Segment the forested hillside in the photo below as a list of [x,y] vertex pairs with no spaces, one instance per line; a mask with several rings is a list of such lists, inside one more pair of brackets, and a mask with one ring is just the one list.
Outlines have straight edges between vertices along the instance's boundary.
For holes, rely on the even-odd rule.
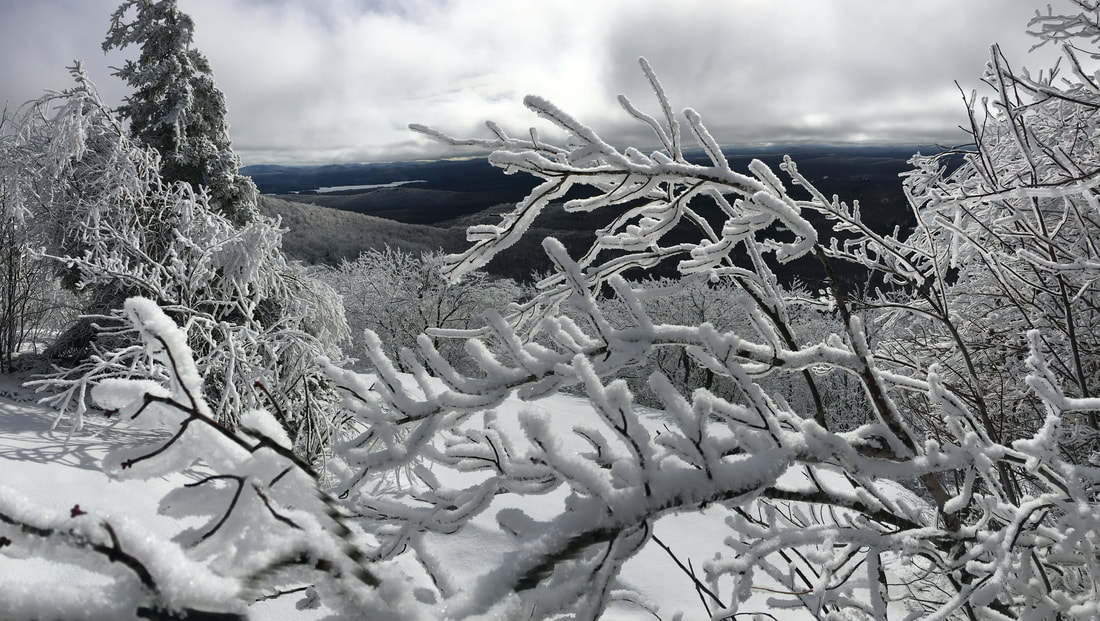
[[[483,159],[392,164],[311,167],[246,167],[243,171],[252,173],[261,192],[292,189],[297,193],[264,195],[260,203],[263,213],[282,216],[288,230],[283,246],[289,255],[309,263],[337,264],[342,259],[352,260],[363,251],[389,246],[412,252],[441,249],[451,254],[465,248],[465,231],[469,226],[494,223],[532,188],[535,180],[527,175],[502,176]],[[732,166],[746,166],[754,157],[776,167],[786,153],[796,156],[809,177],[825,195],[841,195],[864,205],[863,220],[877,231],[888,235],[896,225],[908,230],[915,223],[900,184],[900,174],[910,169],[909,158],[920,148],[915,146],[868,147],[793,145],[762,150],[724,148]],[[489,273],[523,281],[552,267],[541,247],[541,239],[552,235],[573,252],[581,252],[593,242],[591,232],[609,224],[608,216],[598,212],[581,213],[553,210],[539,215],[528,234],[485,266]],[[780,269],[783,280],[822,278],[815,264]],[[413,185],[315,192],[318,187],[389,184],[420,179]],[[716,224],[722,220],[718,208],[695,207]],[[852,285],[862,284],[863,272],[845,273]],[[691,237],[690,228],[682,225],[679,234]],[[940,151],[939,147],[924,147],[926,154]],[[305,203],[333,210],[310,210]],[[505,184],[498,183],[499,177],[511,180]],[[698,161],[699,152],[687,158]]]
[[447,252],[458,252],[465,244],[465,228],[409,224],[375,216],[264,195],[259,200],[260,210],[265,216],[281,218],[281,225],[288,230],[283,237],[283,250],[289,256],[310,264],[336,265],[343,260],[353,260],[366,250],[390,247],[417,254],[441,249]]

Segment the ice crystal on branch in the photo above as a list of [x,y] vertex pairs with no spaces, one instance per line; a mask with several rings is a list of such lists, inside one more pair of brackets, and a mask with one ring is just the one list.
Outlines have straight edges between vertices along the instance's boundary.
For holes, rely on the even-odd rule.
[[[414,372],[415,388],[406,384],[378,347],[371,347],[381,403],[361,399],[354,409],[372,429],[409,430],[401,444],[385,442],[345,463],[351,486],[369,469],[405,466],[413,454],[485,475],[473,488],[420,497],[429,507],[384,510],[422,526],[463,504],[462,516],[491,509],[493,497],[564,489],[568,511],[543,519],[510,508],[497,513],[501,528],[517,534],[517,547],[475,592],[458,597],[460,612],[474,614],[516,605],[539,617],[563,609],[594,618],[611,602],[610,578],[649,540],[656,524],[668,517],[718,504],[729,510],[729,550],[706,565],[707,604],[718,618],[735,613],[761,579],[814,614],[882,615],[893,601],[920,592],[909,604],[928,615],[981,617],[1050,606],[1077,614],[1092,605],[1092,571],[1082,564],[1070,580],[1056,557],[1092,554],[1085,540],[1048,535],[1099,518],[1088,489],[1097,484],[1097,470],[1068,460],[1055,433],[1060,416],[1093,403],[1065,398],[1057,384],[1018,372],[1013,382],[1047,408],[1032,440],[998,432],[972,390],[992,378],[967,359],[975,346],[957,328],[958,280],[946,268],[958,269],[960,220],[935,216],[958,193],[930,204],[915,199],[921,225],[911,238],[877,233],[862,222],[858,205],[824,197],[788,158],[778,173],[755,161],[744,174],[733,170],[698,114],[688,108],[678,120],[651,68],[643,61],[664,118],[657,120],[621,97],[625,111],[653,130],[663,151],[617,150],[588,127],[542,98],[527,97],[526,106],[570,135],[563,145],[515,138],[491,123],[492,140],[455,139],[417,125],[413,129],[452,144],[495,148],[489,161],[509,172],[528,172],[543,181],[498,224],[470,228],[471,249],[449,259],[443,271],[457,279],[516,241],[544,209],[605,210],[613,213],[588,252],[575,260],[552,238],[544,246],[557,267],[534,300],[502,317],[489,317],[489,331],[507,348],[497,355],[470,341],[482,372],[467,377],[449,368],[427,340],[400,358]],[[623,279],[628,269],[646,269],[673,260],[685,281],[730,283],[751,321],[736,331],[719,331],[713,325],[655,321],[641,301],[663,295]],[[726,397],[700,387],[685,393],[659,371],[648,380],[665,414],[639,411],[620,376],[662,350],[677,350],[737,387]],[[477,432],[477,414],[515,394],[528,400],[569,385],[582,392],[594,411],[590,422],[564,430],[534,408],[516,421],[524,442],[505,441],[499,416]],[[779,285],[772,266],[803,256],[816,257],[829,277],[829,288],[814,306],[833,308],[837,331],[814,342],[793,319],[792,309],[809,300]],[[872,269],[900,288],[857,300],[835,278],[838,261]],[[862,394],[861,415],[839,420],[825,415],[824,376],[843,376]],[[901,315],[947,328],[946,350],[925,341],[908,359],[898,356],[908,339]],[[1050,186],[1036,178],[1021,191],[1064,201],[1081,184],[1073,177]],[[679,128],[685,127],[709,161],[695,165],[684,153]],[[610,321],[600,294],[609,286],[625,315]],[[665,242],[674,226],[693,226],[699,241]],[[921,558],[918,575],[895,576],[899,562]],[[967,237],[980,253],[967,264],[977,267],[993,248]],[[923,177],[924,187],[942,187],[941,167]],[[695,207],[706,198],[719,208],[717,221]],[[764,387],[778,376],[790,379],[787,391]],[[1090,509],[1065,522],[1077,502],[1088,502]],[[810,211],[822,216],[828,228],[811,225]],[[570,189],[589,187],[583,198],[570,198]],[[795,394],[813,395],[792,409]],[[994,370],[1003,383],[1013,369]],[[1063,509],[1035,514],[1035,505]],[[1095,202],[1095,191],[1086,187],[1084,200]],[[1053,257],[1043,267],[1064,269]],[[735,588],[720,595],[727,578]],[[961,367],[969,376],[953,382]]]

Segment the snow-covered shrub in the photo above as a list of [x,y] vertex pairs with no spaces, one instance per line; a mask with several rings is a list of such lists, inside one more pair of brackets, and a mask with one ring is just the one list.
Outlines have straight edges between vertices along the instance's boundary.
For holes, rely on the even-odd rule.
[[[640,296],[646,314],[654,323],[689,325],[711,324],[717,331],[744,334],[753,330],[751,317],[738,302],[738,287],[726,279],[713,282],[705,279],[660,277],[633,283],[644,294]],[[667,347],[654,347],[642,363],[635,367],[624,369],[618,377],[625,379],[634,397],[640,404],[659,407],[661,401],[648,384],[648,377],[655,372],[661,372],[679,391],[688,392],[696,388],[704,388],[727,400],[737,401],[742,394],[730,377],[717,373],[701,364],[684,347]],[[845,375],[825,372],[815,377],[820,396],[830,428],[843,428],[867,421],[868,406],[857,387],[849,383]],[[820,309],[802,285],[796,282],[784,293],[790,302],[791,330],[797,340],[804,343],[817,342],[840,330],[840,325],[828,311]],[[761,376],[758,380],[769,395],[780,396],[798,411],[808,411],[815,406],[804,379],[781,376]],[[630,325],[631,313],[620,299],[603,295],[597,298],[612,326],[621,327]]]
[[349,335],[338,296],[299,265],[286,261],[279,248],[282,233],[277,222],[258,217],[239,228],[212,208],[204,190],[184,183],[164,183],[159,174],[159,157],[155,151],[133,144],[80,68],[74,69],[77,87],[32,103],[18,119],[22,148],[34,155],[14,179],[37,191],[24,193],[27,214],[49,232],[45,253],[64,269],[68,280],[87,295],[87,307],[100,314],[100,329],[80,347],[72,347],[78,365],[42,383],[60,391],[48,400],[62,412],[72,411],[77,428],[86,407],[86,389],[103,379],[150,371],[135,360],[137,346],[109,317],[127,295],[140,295],[154,300],[185,327],[217,419],[234,426],[240,413],[265,405],[277,409],[303,454],[314,455],[324,447],[334,397],[313,361],[318,355],[339,356],[339,346]]
[[[118,446],[105,459],[104,468],[111,477],[124,480],[153,479],[188,472],[192,479],[160,500],[159,512],[178,519],[180,528],[169,541],[148,534],[139,523],[114,517],[108,520],[74,507],[68,516],[53,515],[2,489],[0,493],[0,548],[4,554],[39,555],[59,565],[73,565],[103,576],[102,593],[46,602],[37,594],[21,592],[16,581],[6,579],[1,587],[5,618],[109,619],[244,619],[249,605],[262,598],[305,592],[302,605],[321,595],[331,609],[356,617],[400,618],[395,608],[411,597],[408,589],[376,590],[381,584],[403,585],[408,581],[400,568],[369,562],[369,540],[356,530],[335,499],[321,489],[316,472],[298,454],[284,427],[266,408],[241,411],[235,430],[220,423],[205,396],[205,381],[187,333],[150,299],[130,298],[118,312],[119,323],[134,345],[133,361],[145,379],[107,378],[92,387],[90,397],[103,409],[114,412],[117,426],[165,431],[151,444]],[[306,583],[310,588],[280,590],[287,583]]]
[[[439,251],[415,254],[388,247],[373,250],[362,253],[355,261],[345,260],[335,268],[322,272],[321,277],[341,295],[347,320],[353,334],[355,351],[364,351],[363,330],[368,328],[377,335],[388,354],[395,359],[403,348],[414,347],[418,336],[432,329],[465,330],[481,325],[481,312],[488,308],[502,308],[520,298],[521,288],[511,279],[493,278],[479,271],[463,282],[449,283],[440,276],[439,270],[443,260],[443,253]],[[442,355],[455,365],[463,366],[465,357],[460,341],[434,338],[433,342]]]

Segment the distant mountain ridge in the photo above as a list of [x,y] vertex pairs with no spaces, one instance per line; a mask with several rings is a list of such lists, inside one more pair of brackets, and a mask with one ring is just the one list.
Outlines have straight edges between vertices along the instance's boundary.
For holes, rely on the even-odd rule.
[[323,187],[362,185],[379,185],[402,181],[423,181],[416,186],[421,189],[463,191],[499,191],[526,192],[532,185],[520,176],[503,174],[501,170],[489,164],[486,158],[431,160],[358,164],[339,164],[312,166],[259,165],[242,167],[241,172],[251,177],[263,194],[312,193]]
[[[307,262],[335,264],[344,258],[353,259],[364,250],[388,245],[412,251],[442,248],[449,253],[466,249],[465,228],[471,224],[494,223],[539,182],[526,173],[507,175],[483,158],[468,159],[312,166],[257,165],[241,168],[265,195],[266,211],[280,214],[289,232],[286,241],[291,254]],[[799,166],[799,170],[827,196],[836,195],[845,201],[860,200],[864,220],[882,233],[913,226],[913,219],[901,189],[899,174],[911,169],[907,161],[919,148],[912,145],[876,146],[797,145],[728,149],[724,151],[734,170],[746,170],[751,159],[760,159],[777,171],[784,155],[790,155]],[[486,269],[492,273],[521,279],[550,266],[539,246],[543,237],[552,234],[576,252],[583,252],[592,241],[593,231],[610,221],[605,213],[570,213],[555,208],[542,213],[527,236]],[[334,186],[382,186],[404,181],[418,181],[413,184],[317,193],[318,188]],[[698,152],[689,158],[702,164],[707,158]],[[924,152],[937,151],[936,147],[923,147]],[[306,203],[322,209],[305,209]],[[801,274],[802,266],[791,270]]]
[[[489,163],[485,156],[459,159],[419,160],[373,163],[357,163],[301,166],[260,164],[243,167],[240,172],[251,177],[261,192],[267,194],[314,193],[321,187],[363,185],[379,185],[402,181],[422,181],[416,186],[425,189],[460,191],[525,192],[533,186],[535,180],[526,175],[507,175]],[[805,145],[800,144],[748,147],[731,147],[722,149],[734,170],[743,169],[751,159],[758,158],[770,164],[779,162],[783,155],[791,155],[797,162],[835,160],[887,160],[903,165],[917,150],[938,151],[939,147],[932,145]],[[707,157],[700,151],[687,150],[688,161],[704,163]]]

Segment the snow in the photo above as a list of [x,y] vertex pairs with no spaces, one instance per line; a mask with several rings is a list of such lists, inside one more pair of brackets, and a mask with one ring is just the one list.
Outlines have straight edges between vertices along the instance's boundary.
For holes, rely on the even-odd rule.
[[[110,417],[88,413],[80,433],[51,429],[57,414],[35,403],[11,376],[0,389],[0,465],[7,476],[0,491],[0,515],[88,541],[104,541],[108,523],[117,532],[121,547],[143,562],[167,599],[200,609],[257,597],[238,582],[278,560],[303,554],[337,564],[344,576],[365,566],[383,578],[375,591],[309,584],[302,573],[287,576],[294,594],[253,603],[246,611],[254,618],[325,618],[346,600],[359,610],[381,603],[409,618],[513,618],[521,606],[535,605],[536,617],[583,604],[594,593],[612,593],[603,619],[702,617],[733,604],[732,593],[744,600],[726,612],[775,614],[784,619],[812,618],[813,610],[792,609],[791,561],[779,561],[780,551],[797,547],[807,564],[830,567],[826,555],[865,554],[844,581],[848,594],[878,611],[905,612],[904,586],[883,601],[868,596],[880,562],[891,577],[906,577],[904,549],[852,507],[901,504],[918,509],[891,512],[902,519],[920,510],[920,499],[888,483],[853,488],[852,472],[819,460],[811,466],[791,464],[810,446],[842,463],[855,450],[810,420],[793,418],[745,376],[746,405],[727,403],[697,390],[690,402],[657,374],[650,382],[667,409],[640,407],[620,378],[604,384],[594,360],[576,354],[571,367],[586,398],[559,393],[522,400],[493,377],[487,392],[468,396],[418,367],[412,375],[381,364],[375,376],[333,371],[334,380],[372,398],[401,395],[411,411],[426,408],[406,437],[391,429],[394,411],[376,419],[373,428],[389,446],[373,454],[343,453],[347,463],[331,471],[338,489],[356,478],[345,508],[395,515],[398,519],[334,520],[349,533],[318,522],[336,513],[318,510],[315,482],[283,458],[290,443],[267,412],[243,412],[244,434],[272,439],[276,448],[264,448],[204,423],[206,408],[198,403],[167,404],[201,392],[190,359],[175,357],[169,393],[153,391],[169,430],[116,424],[138,412],[128,402],[152,385],[109,383],[95,395],[99,403],[121,409]],[[78,546],[67,547],[2,526],[8,544],[0,544],[0,573],[19,577],[0,586],[5,618],[127,618],[149,595],[134,572]],[[179,332],[148,305],[130,300],[125,307],[146,337],[154,357],[187,350]],[[809,494],[818,490],[836,500],[829,521],[807,516],[806,506],[746,502],[766,488]],[[402,481],[361,481],[374,461],[416,470],[432,462],[431,487],[402,497]],[[960,444],[932,452],[949,459],[986,460],[982,438],[944,418]],[[588,548],[604,546],[624,563],[581,572]],[[931,366],[926,387],[947,413],[963,416]],[[726,600],[719,604],[699,596],[685,566]],[[379,544],[367,554],[382,561],[365,565],[353,553],[368,536]],[[754,419],[754,413],[769,425],[730,430],[719,421]],[[40,599],[57,576],[65,576],[64,588],[48,603]],[[118,454],[144,456],[138,468],[129,468]],[[1043,377],[1043,361],[1036,352],[1031,362],[1036,379]],[[733,498],[745,512],[734,514],[720,504]],[[295,534],[283,537],[272,515]],[[446,401],[455,411],[429,410]],[[1071,525],[1087,533],[1089,520]],[[168,449],[151,449],[172,436]]]
[[[161,498],[205,475],[194,468],[146,480],[115,480],[103,472],[106,452],[128,446],[137,447],[163,437],[163,431],[116,427],[104,416],[86,416],[84,430],[73,435],[66,444],[67,428],[51,429],[54,413],[30,401],[32,395],[12,376],[0,376],[0,470],[5,474],[0,499],[24,497],[39,507],[37,513],[61,520],[60,525],[90,517],[147,533],[153,547],[204,523],[198,516],[169,517],[158,511]],[[138,587],[124,569],[108,574],[44,557],[19,557],[10,545],[0,551],[0,575],[7,577],[0,589],[3,618],[71,618],[71,610],[89,610],[87,618],[123,618],[134,611],[131,600]],[[463,571],[443,577],[453,592],[464,593],[508,560],[513,538],[501,524],[509,524],[510,511],[521,508],[527,519],[548,519],[560,512],[567,498],[561,489],[537,496],[504,495],[457,534],[424,536],[422,548],[428,561],[439,567],[463,567]],[[614,583],[614,590],[637,592],[669,619],[678,609],[693,619],[705,614],[688,576],[678,570],[666,552],[651,544],[627,563]],[[663,518],[655,530],[685,564],[689,558],[700,573],[724,527],[725,510],[715,507],[697,514]],[[495,409],[497,427],[507,434],[518,435],[520,418],[539,419],[556,430],[582,426],[596,415],[587,400],[557,393],[529,404],[512,397]],[[252,618],[319,619],[332,612],[323,607],[300,610],[294,606],[306,598],[305,592],[253,604],[248,611]],[[654,618],[651,614],[624,594],[601,618],[611,620]],[[468,485],[473,474],[435,468],[434,474],[446,485]],[[576,450],[591,450],[576,434],[563,434],[563,455]],[[755,604],[741,610],[765,610],[767,595],[762,591]],[[661,424],[661,412],[650,411],[648,421],[655,427]],[[173,558],[164,549],[153,555],[154,559]],[[88,515],[67,518],[76,506]],[[429,590],[419,589],[417,598],[432,596]],[[209,584],[199,586],[211,590],[228,586]],[[785,610],[783,618],[798,619]],[[249,420],[260,422],[259,414]]]
[[128,430],[123,432],[112,429],[107,418],[86,422],[85,431],[74,434],[66,445],[68,431],[63,424],[57,429],[51,429],[54,414],[47,409],[30,402],[30,393],[18,387],[18,380],[12,376],[0,376],[5,394],[17,396],[18,402],[10,398],[0,399],[0,459],[3,459],[4,487],[30,497],[45,509],[68,513],[76,505],[87,511],[106,517],[137,514],[149,516],[150,525],[155,531],[172,525],[156,514],[156,507],[160,496],[174,487],[178,482],[167,480],[149,482],[140,488],[129,483],[109,479],[101,469],[102,458],[108,449],[148,442],[159,435]]
[[[104,458],[109,451],[130,447],[134,448],[164,437],[164,432],[118,428],[102,415],[85,417],[83,430],[70,435],[64,424],[52,430],[55,413],[33,402],[36,395],[20,386],[22,378],[0,374],[0,512],[16,515],[63,530],[94,529],[98,523],[108,522],[120,536],[123,549],[146,561],[151,572],[167,587],[183,584],[194,591],[190,600],[221,599],[238,588],[236,584],[217,579],[186,557],[169,539],[185,529],[202,523],[200,519],[167,517],[158,511],[161,497],[197,479],[203,473],[188,469],[166,476],[140,480],[116,480],[104,472]],[[19,544],[0,547],[0,618],[7,619],[132,619],[139,602],[140,590],[133,573],[94,555],[78,553],[60,558],[56,551],[32,546],[27,554]],[[282,618],[289,615],[304,621],[322,618],[321,611],[295,611],[296,597],[283,597],[254,605],[254,618]],[[0,522],[0,534],[7,529]]]

